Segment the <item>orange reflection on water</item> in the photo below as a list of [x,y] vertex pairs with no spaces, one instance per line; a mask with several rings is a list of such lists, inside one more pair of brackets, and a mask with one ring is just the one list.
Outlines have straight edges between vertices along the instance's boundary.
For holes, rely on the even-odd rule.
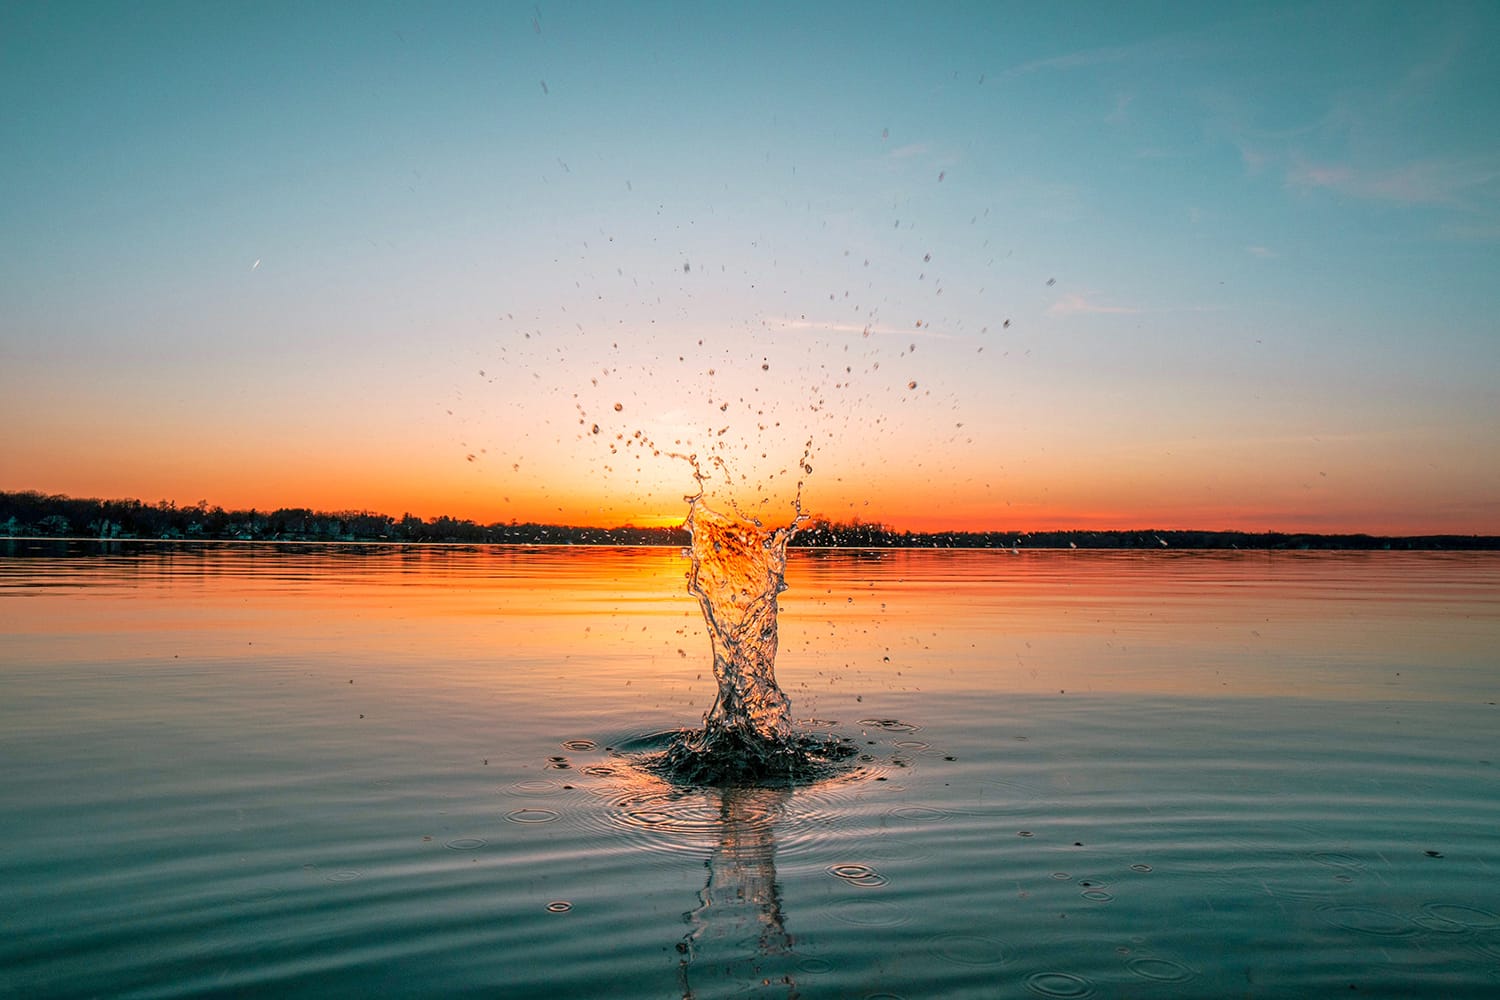
[[[1500,557],[1489,553],[1285,552],[927,551],[899,550],[881,553],[808,553],[789,569],[783,649],[819,661],[823,671],[878,678],[902,690],[974,690],[1040,693],[1132,692],[1203,696],[1462,697],[1480,684],[1500,629]],[[1426,663],[1444,663],[1443,684],[1402,682],[1396,671]],[[800,627],[807,633],[800,647],[791,637]],[[846,653],[861,649],[867,658],[853,661]],[[805,593],[812,599],[801,605],[791,595]]]
[[[783,596],[777,676],[798,718],[859,714],[859,696],[898,692],[1153,693],[1216,697],[1254,695],[1354,698],[1471,698],[1484,693],[1500,636],[1500,557],[1490,554],[982,551],[893,550],[874,553],[794,549]],[[15,543],[0,563],[0,604],[9,670],[64,664],[167,670],[232,659],[258,670],[384,686],[394,699],[417,678],[446,697],[504,701],[563,718],[633,715],[673,725],[695,725],[714,697],[710,646],[696,602],[686,591],[687,560],[679,550],[410,546],[133,545],[53,557],[43,543]]]

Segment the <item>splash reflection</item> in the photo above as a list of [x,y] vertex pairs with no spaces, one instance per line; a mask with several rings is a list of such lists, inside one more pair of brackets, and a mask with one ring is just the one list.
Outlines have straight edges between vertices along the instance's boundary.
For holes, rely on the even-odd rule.
[[793,939],[786,928],[775,864],[775,824],[792,793],[786,789],[758,787],[729,787],[714,790],[719,799],[717,838],[705,863],[708,875],[697,906],[683,915],[689,929],[676,947],[681,957],[678,967],[679,986],[685,999],[737,996],[798,996]]

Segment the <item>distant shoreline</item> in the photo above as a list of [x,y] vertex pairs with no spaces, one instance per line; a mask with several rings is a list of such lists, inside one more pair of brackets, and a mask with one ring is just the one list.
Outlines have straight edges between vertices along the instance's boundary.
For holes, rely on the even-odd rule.
[[[1018,542],[972,543],[943,541],[944,535],[913,534],[911,542],[903,539],[877,544],[803,540],[795,536],[788,548],[810,552],[833,551],[871,552],[894,551],[1099,552],[1119,551],[1152,552],[1289,552],[1293,551],[1366,552],[1500,552],[1500,537],[1490,536],[1343,536],[1300,535],[1261,539],[1253,535],[1247,544],[1211,540],[1203,544],[1136,544],[1132,536],[1092,544],[1038,542],[1024,532]],[[327,546],[380,548],[403,547],[466,548],[488,547],[543,548],[684,548],[689,544],[685,534],[681,541],[623,540],[601,537],[585,541],[550,540],[526,541],[402,540],[384,538],[328,539],[266,537],[247,539],[234,537],[156,538],[124,535],[106,538],[86,536],[0,535],[0,557],[13,554],[14,543],[73,544],[107,547],[150,546],[209,546],[213,545],[311,547]],[[1175,534],[1198,535],[1215,533],[1163,531],[1143,534],[1163,538]],[[603,537],[621,529],[579,529],[596,531]],[[1134,536],[1142,533],[1101,533]]]
[[[366,511],[321,512],[288,507],[273,511],[229,511],[202,503],[185,508],[166,502],[151,505],[137,500],[82,499],[31,492],[0,492],[0,539],[109,542],[144,541],[405,544],[473,544],[551,546],[683,546],[690,540],[683,526],[597,528],[513,522],[486,525],[444,517],[426,520],[408,514],[398,518]],[[861,522],[843,523],[813,516],[795,535],[790,545],[801,548],[892,549],[956,548],[975,549],[1229,550],[1500,551],[1500,536],[1447,534],[1384,536],[1359,533],[1256,532],[1165,529],[909,532]]]

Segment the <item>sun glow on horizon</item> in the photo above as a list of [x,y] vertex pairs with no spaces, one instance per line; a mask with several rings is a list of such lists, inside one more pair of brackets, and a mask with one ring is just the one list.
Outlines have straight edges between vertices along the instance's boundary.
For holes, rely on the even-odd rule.
[[[810,515],[915,530],[1167,529],[1500,534],[1500,361],[1492,323],[1500,189],[1473,166],[1492,161],[1500,66],[1469,40],[1500,33],[1500,6],[1352,9],[1293,3],[1265,16],[1202,9],[1168,27],[1123,6],[1098,9],[1086,48],[1057,19],[973,8],[893,8],[874,18],[822,4],[785,19],[715,4],[690,17],[624,5],[550,14],[545,32],[502,8],[309,9],[290,33],[276,7],[208,7],[186,21],[171,9],[32,5],[7,23],[14,58],[0,62],[16,155],[0,158],[0,213],[12,253],[0,255],[0,489],[261,509],[294,508],[594,527],[681,524],[698,470],[764,523],[790,523],[796,497]],[[876,57],[834,72],[818,57],[764,64],[790,45],[813,57],[833,40]],[[125,133],[67,124],[126,121]]]

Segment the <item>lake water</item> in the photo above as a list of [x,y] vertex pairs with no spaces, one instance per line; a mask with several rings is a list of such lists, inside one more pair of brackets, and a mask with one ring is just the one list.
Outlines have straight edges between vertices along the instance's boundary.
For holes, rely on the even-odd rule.
[[681,791],[634,770],[620,752],[699,720],[714,696],[708,639],[678,550],[115,544],[7,541],[0,551],[0,994],[13,996],[962,997],[1495,997],[1500,977],[1500,555],[1480,554],[973,551],[793,552],[782,602],[779,677],[803,726],[856,737],[864,756],[845,778],[790,791]]

